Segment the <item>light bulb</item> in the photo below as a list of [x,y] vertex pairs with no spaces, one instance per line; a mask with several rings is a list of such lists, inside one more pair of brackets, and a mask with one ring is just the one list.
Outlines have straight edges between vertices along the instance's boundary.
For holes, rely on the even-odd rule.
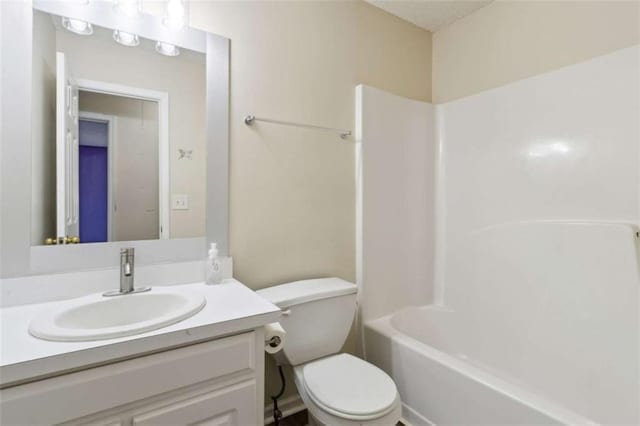
[[134,47],[139,45],[139,40],[138,35],[118,30],[114,30],[113,39],[120,44],[129,47]]
[[66,29],[76,34],[85,35],[90,35],[94,32],[91,24],[87,22],[80,20],[71,18],[63,17],[62,20],[62,26]]
[[134,17],[138,16],[141,12],[141,0],[113,0],[114,8],[116,12],[122,15],[129,17]]
[[178,47],[172,44],[164,42],[158,41],[156,44],[155,48],[157,52],[163,55],[168,56],[177,56],[181,53]]
[[186,24],[187,20],[187,5],[185,0],[166,0],[165,7],[165,11],[164,15],[163,22],[166,26],[176,29],[181,28]]

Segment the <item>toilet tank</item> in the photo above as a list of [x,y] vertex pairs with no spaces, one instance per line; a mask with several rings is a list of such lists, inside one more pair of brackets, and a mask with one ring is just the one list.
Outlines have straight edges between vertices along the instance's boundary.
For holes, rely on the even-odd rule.
[[347,337],[352,325],[356,310],[356,285],[338,278],[325,278],[292,282],[259,290],[257,293],[282,309],[283,314],[279,321],[287,334],[283,350],[275,355],[277,361],[284,364],[297,365],[339,352]]

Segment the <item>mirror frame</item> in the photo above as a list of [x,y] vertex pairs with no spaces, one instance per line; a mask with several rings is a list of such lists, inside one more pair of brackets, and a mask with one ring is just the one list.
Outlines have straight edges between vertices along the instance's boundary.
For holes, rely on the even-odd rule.
[[[165,30],[161,18],[145,14],[133,19],[116,16],[111,6],[105,2],[94,2],[81,6],[60,2],[36,0],[32,1],[0,2],[0,44],[11,48],[3,48],[0,57],[1,76],[0,151],[0,278],[118,267],[119,249],[124,246],[137,248],[136,258],[138,265],[144,265],[204,259],[209,242],[217,242],[221,255],[228,256],[229,94],[229,39],[189,27],[178,30]],[[31,195],[32,187],[31,164],[32,29],[34,8],[45,12],[85,20],[97,25],[112,28],[118,23],[118,28],[154,40],[160,39],[178,46],[206,54],[206,144],[207,148],[206,171],[206,228],[204,237],[194,238],[96,243],[55,246],[31,246]]]

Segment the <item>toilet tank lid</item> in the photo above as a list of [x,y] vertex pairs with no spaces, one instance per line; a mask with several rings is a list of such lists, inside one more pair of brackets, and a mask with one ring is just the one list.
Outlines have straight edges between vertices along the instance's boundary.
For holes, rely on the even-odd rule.
[[258,290],[257,293],[279,307],[283,308],[316,300],[356,293],[357,289],[356,285],[350,282],[335,277],[333,278],[327,278],[303,280],[274,286]]

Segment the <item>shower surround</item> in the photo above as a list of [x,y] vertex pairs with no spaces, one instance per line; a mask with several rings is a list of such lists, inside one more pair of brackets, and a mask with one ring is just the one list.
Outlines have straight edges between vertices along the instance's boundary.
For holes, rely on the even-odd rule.
[[[362,86],[357,89],[357,123],[359,186],[358,282],[361,292],[362,347],[367,359],[385,369],[396,381],[403,400],[405,417],[414,424],[639,424],[640,292],[638,225],[640,218],[640,48],[636,46],[435,107]],[[388,176],[396,186],[392,200],[404,202],[377,212],[371,209],[390,200],[372,175]],[[416,222],[416,213],[423,214],[423,224],[410,233],[405,228]],[[407,110],[432,116],[410,120]],[[395,233],[381,230],[384,224],[402,231]],[[415,266],[428,265],[431,275]],[[399,156],[397,151],[424,154]],[[416,242],[435,241],[434,247]]]

